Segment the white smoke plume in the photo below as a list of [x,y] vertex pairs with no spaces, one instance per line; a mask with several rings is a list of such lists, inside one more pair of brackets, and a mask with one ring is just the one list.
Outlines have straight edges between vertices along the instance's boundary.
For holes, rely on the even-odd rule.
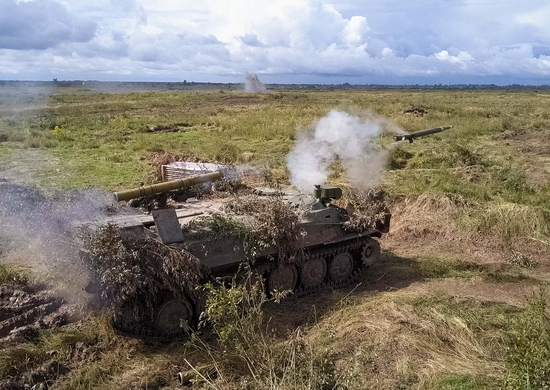
[[247,72],[245,75],[245,82],[244,86],[245,92],[249,93],[253,93],[266,92],[267,89],[266,89],[265,85],[261,82],[256,74],[252,74]]
[[389,155],[389,150],[381,148],[376,140],[383,132],[404,134],[404,131],[387,119],[368,111],[355,110],[349,110],[353,115],[345,111],[332,110],[324,117],[298,132],[298,138],[295,147],[287,156],[287,167],[291,175],[290,182],[303,192],[311,192],[316,184],[324,184],[330,174],[331,164],[339,159],[347,173],[351,184],[357,189],[364,190],[374,187],[380,183]]

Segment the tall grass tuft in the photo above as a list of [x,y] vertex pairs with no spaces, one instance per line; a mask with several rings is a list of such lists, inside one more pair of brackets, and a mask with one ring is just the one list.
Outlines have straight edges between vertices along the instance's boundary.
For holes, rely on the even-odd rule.
[[510,335],[510,350],[507,361],[507,368],[505,380],[505,388],[515,390],[545,389],[550,388],[550,318],[547,311],[547,292],[543,290],[539,295],[531,298],[525,311],[518,317],[514,319]]
[[[12,282],[23,282],[27,280],[27,276],[23,273],[19,271],[14,270],[2,264],[0,264],[0,286],[7,283]],[[1,249],[0,251],[0,256],[1,254]]]
[[487,204],[473,208],[464,213],[459,221],[461,225],[473,231],[497,237],[506,240],[510,240],[522,238],[532,239],[544,242],[550,245],[550,211],[541,208],[511,203],[487,203]]

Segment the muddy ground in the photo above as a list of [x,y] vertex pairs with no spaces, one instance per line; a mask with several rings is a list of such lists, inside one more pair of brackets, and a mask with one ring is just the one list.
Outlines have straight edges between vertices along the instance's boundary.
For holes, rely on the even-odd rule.
[[[75,319],[76,306],[57,296],[55,292],[44,285],[34,284],[24,281],[14,281],[0,285],[0,349],[28,342],[36,342],[40,336],[40,330],[58,328]],[[52,384],[59,376],[65,372],[59,365],[53,358],[31,372],[31,383]],[[25,389],[25,383],[29,383],[29,378],[18,376],[9,376],[0,380],[0,389]]]

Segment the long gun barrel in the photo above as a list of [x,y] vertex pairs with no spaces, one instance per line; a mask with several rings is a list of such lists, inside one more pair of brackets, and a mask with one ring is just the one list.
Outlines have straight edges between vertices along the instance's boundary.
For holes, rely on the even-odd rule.
[[437,127],[432,129],[420,131],[415,133],[404,135],[400,135],[394,136],[394,140],[397,141],[401,141],[408,140],[411,144],[415,138],[421,137],[432,134],[441,132],[449,129],[453,127],[451,126],[440,126],[442,127]]
[[198,184],[217,181],[217,180],[221,179],[221,173],[216,171],[211,173],[193,176],[183,179],[176,180],[132,189],[119,192],[114,192],[114,201],[126,201],[137,198],[147,197],[166,192],[186,188]]

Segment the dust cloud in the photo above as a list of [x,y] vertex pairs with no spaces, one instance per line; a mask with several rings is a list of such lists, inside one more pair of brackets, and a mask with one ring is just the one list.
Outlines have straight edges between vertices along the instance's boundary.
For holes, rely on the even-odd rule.
[[88,280],[88,270],[79,257],[79,248],[75,240],[75,233],[82,224],[92,224],[99,221],[106,215],[106,211],[113,203],[112,196],[98,189],[90,189],[76,190],[48,197],[33,186],[16,184],[4,181],[0,183],[0,262],[31,270],[33,275],[39,275],[40,281],[53,284],[68,300],[77,300]]
[[255,93],[266,92],[267,89],[266,89],[265,85],[261,82],[256,74],[252,74],[247,72],[245,75],[245,82],[244,86],[245,92],[250,93]]
[[299,130],[297,136],[297,142],[294,148],[287,156],[287,167],[290,173],[290,182],[300,190],[306,192],[311,192],[315,185],[325,183],[331,172],[331,165],[338,160],[347,173],[351,185],[361,191],[374,187],[380,183],[389,156],[390,150],[381,147],[378,142],[380,134],[387,133],[406,134],[403,130],[389,120],[368,110],[349,109],[345,111],[332,110],[324,117],[304,128]]

